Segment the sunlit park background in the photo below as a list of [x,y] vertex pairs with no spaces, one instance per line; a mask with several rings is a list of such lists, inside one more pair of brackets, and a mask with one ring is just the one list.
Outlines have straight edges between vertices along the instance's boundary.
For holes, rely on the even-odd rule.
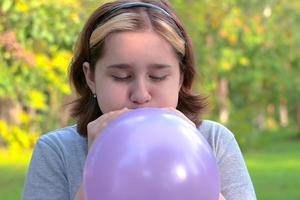
[[[259,199],[268,200],[300,200],[300,31],[300,0],[170,0],[185,23],[193,39],[200,75],[195,90],[209,96],[210,110],[205,117],[225,124],[234,132],[244,154]],[[38,137],[48,131],[74,123],[68,114],[68,107],[64,106],[73,99],[67,76],[68,65],[72,57],[72,49],[85,20],[94,8],[102,2],[101,0],[64,0],[60,1],[38,0],[0,0],[0,199],[11,200],[20,199],[24,180],[33,147]]]

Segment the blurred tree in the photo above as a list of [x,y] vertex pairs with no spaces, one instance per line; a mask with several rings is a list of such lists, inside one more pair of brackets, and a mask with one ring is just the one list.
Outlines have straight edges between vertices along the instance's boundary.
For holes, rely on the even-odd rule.
[[[43,0],[37,1],[31,0],[27,1],[23,0],[3,0],[0,4],[1,23],[0,28],[0,98],[1,106],[0,115],[2,122],[6,122],[10,128],[6,131],[12,131],[9,135],[14,135],[15,139],[24,135],[37,135],[42,132],[59,126],[59,123],[66,125],[67,119],[67,112],[61,108],[62,104],[66,103],[70,90],[67,79],[67,68],[72,56],[71,51],[81,24],[81,5],[81,1],[63,1],[55,3]],[[1,134],[5,141],[7,135],[2,129]]]
[[[221,122],[226,123],[236,132],[241,145],[246,144],[251,134],[258,129],[275,129],[280,126],[292,126],[297,123],[300,131],[300,80],[299,76],[300,66],[300,34],[298,23],[300,19],[300,1],[296,0],[190,0],[170,0],[182,18],[194,42],[198,66],[201,77],[196,89],[211,94],[211,118],[218,118]],[[54,3],[46,0],[1,0],[0,5],[0,135],[4,144],[15,146],[31,147],[38,135],[49,130],[66,125],[69,120],[67,110],[63,109],[63,105],[70,101],[71,93],[67,79],[67,69],[72,56],[72,49],[85,19],[98,5],[105,1],[79,0],[67,0]]]
[[242,144],[250,134],[258,129],[275,129],[280,125],[286,127],[290,121],[297,119],[293,113],[297,113],[299,123],[300,115],[299,92],[299,58],[300,36],[298,27],[300,2],[296,0],[289,1],[285,0],[272,1],[268,0],[253,0],[249,1],[233,0],[200,1],[192,0],[186,1],[180,0],[172,0],[182,16],[193,38],[195,45],[199,70],[204,80],[204,87],[198,86],[198,90],[204,90],[211,95],[212,108],[212,117],[217,116],[221,122],[226,123],[237,133]]

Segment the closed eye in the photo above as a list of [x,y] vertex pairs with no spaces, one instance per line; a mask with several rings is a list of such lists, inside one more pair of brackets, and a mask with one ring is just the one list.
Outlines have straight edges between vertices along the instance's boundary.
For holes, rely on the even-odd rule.
[[128,81],[133,77],[131,75],[125,76],[118,76],[112,75],[112,78],[116,81]]
[[154,76],[150,75],[149,78],[155,81],[162,81],[166,79],[167,77],[167,75],[161,76]]

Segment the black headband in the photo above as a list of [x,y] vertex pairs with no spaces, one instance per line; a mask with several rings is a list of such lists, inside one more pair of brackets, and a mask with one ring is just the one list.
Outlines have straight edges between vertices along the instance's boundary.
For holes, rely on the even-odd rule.
[[141,2],[127,2],[129,3],[124,3],[116,6],[111,9],[111,10],[106,12],[101,18],[101,20],[97,23],[96,27],[97,27],[101,24],[109,19],[113,14],[114,13],[123,9],[138,7],[150,8],[155,9],[161,12],[172,19],[174,23],[179,29],[179,35],[183,38],[184,38],[184,34],[183,34],[181,29],[179,27],[175,19],[173,19],[173,18],[170,13],[169,13],[164,9],[154,4]]
[[113,16],[113,14],[123,9],[125,9],[139,7],[149,8],[157,10],[169,17],[170,17],[179,30],[178,34],[185,40],[184,34],[183,34],[181,29],[179,27],[175,19],[173,19],[173,18],[170,13],[169,13],[164,9],[157,5],[149,3],[139,2],[127,2],[129,3],[124,3],[116,6],[114,7],[110,10],[103,14],[98,22],[97,24],[96,22],[96,27],[97,27],[108,20]]
[[108,14],[109,16],[112,13],[116,12],[122,9],[124,9],[136,7],[140,7],[151,8],[156,9],[160,11],[166,15],[170,17],[172,16],[167,12],[167,11],[160,7],[156,5],[148,3],[140,2],[131,2],[127,3],[121,4],[113,8]]
[[168,12],[164,9],[154,4],[147,3],[141,2],[130,2],[122,4],[121,4],[114,7],[110,10],[103,14],[103,16],[101,16],[101,20],[97,23],[97,26],[108,20],[113,14],[114,13],[119,11],[123,9],[133,8],[138,7],[150,8],[155,9],[161,12],[172,19],[175,23],[176,24],[177,24],[176,22]]

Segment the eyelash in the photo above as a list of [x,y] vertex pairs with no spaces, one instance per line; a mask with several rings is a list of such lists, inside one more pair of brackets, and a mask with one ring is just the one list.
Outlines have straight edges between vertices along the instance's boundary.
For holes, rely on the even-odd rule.
[[162,81],[166,79],[167,77],[167,75],[159,77],[153,76],[149,76],[152,80],[157,81]]
[[131,76],[121,77],[116,76],[112,76],[114,80],[122,82],[129,81],[131,78]]
[[[116,76],[112,76],[114,80],[118,81],[123,82],[129,81],[132,77],[133,76],[120,77]],[[159,77],[153,76],[149,76],[150,80],[151,78],[152,80],[157,82],[165,80],[167,77],[167,75]]]

